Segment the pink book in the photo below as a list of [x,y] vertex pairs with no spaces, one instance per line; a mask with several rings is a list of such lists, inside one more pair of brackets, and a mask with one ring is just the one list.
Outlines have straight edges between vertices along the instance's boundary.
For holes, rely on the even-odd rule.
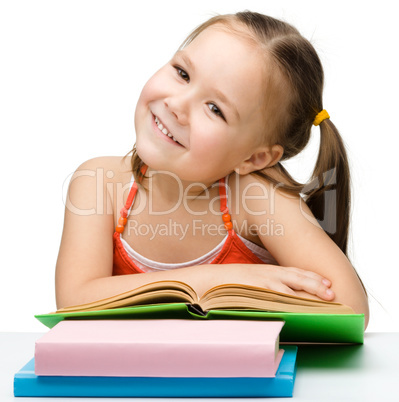
[[37,341],[35,347],[35,375],[70,376],[167,377],[274,377],[284,351],[279,349],[279,334],[285,322],[278,321],[208,320],[184,320],[167,319],[163,320],[106,320],[62,321]]

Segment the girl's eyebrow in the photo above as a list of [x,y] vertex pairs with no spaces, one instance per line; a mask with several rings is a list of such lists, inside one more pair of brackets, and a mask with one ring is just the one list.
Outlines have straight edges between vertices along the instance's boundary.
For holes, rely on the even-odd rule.
[[183,50],[178,50],[180,51],[176,52],[175,56],[182,58],[183,60],[191,70],[195,71],[195,67],[191,60]]
[[237,107],[231,102],[229,100],[221,91],[215,88],[214,91],[216,95],[221,101],[223,103],[229,108],[231,109],[238,120],[240,119],[240,116]]
[[[231,102],[229,100],[221,91],[215,88],[212,90],[216,93],[215,94],[221,101],[223,103],[229,108],[232,110],[235,116],[239,121],[240,117],[237,107]],[[184,51],[185,50],[178,50],[180,51],[176,52],[175,56],[180,57],[187,66],[194,72],[195,72],[195,66],[192,62],[190,58],[188,56]]]

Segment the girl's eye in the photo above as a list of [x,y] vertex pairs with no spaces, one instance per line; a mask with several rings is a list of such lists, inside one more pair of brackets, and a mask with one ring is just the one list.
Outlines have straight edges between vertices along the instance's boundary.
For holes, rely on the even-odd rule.
[[211,111],[215,114],[219,116],[224,120],[225,120],[225,118],[222,112],[216,105],[212,103],[208,103],[208,106]]
[[185,81],[188,83],[189,81],[190,83],[190,78],[188,74],[182,69],[179,67],[175,67],[176,70],[178,75]]

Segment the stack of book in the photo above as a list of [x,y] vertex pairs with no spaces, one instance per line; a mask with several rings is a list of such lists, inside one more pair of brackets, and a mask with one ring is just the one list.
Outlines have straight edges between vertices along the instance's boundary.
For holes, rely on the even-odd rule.
[[85,397],[292,397],[295,378],[297,346],[279,347],[279,337],[284,321],[167,319],[86,320],[65,320],[58,323],[36,342],[34,358],[14,376],[14,396]]
[[364,327],[364,315],[358,314],[345,305],[284,294],[258,287],[235,284],[220,285],[209,290],[200,298],[188,284],[176,281],[158,281],[109,298],[82,305],[67,307],[53,313],[37,315],[36,318],[51,329],[36,344],[35,357],[14,376],[14,396],[169,397],[274,397],[292,396],[295,376],[297,346],[284,346],[279,350],[279,342],[300,343],[363,343]]

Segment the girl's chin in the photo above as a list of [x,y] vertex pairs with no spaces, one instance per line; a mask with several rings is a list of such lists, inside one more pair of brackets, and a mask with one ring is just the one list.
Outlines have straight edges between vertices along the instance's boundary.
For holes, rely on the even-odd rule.
[[147,152],[145,148],[146,147],[140,147],[140,145],[136,143],[136,152],[139,157],[144,164],[148,166],[152,166],[153,164],[153,159],[151,156],[151,152]]
[[168,163],[164,159],[164,155],[157,154],[157,152],[151,147],[142,146],[140,143],[136,143],[136,150],[137,154],[143,163],[149,167],[155,170],[168,170]]

